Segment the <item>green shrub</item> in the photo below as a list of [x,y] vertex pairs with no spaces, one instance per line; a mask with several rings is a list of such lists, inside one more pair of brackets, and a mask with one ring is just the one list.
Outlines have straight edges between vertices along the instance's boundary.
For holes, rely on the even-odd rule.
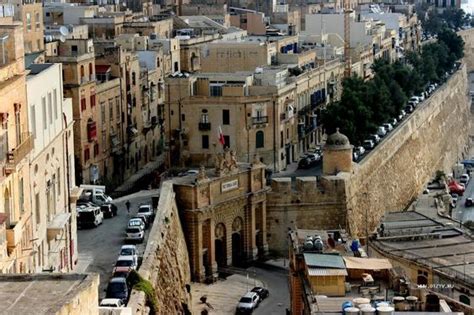
[[149,307],[152,314],[156,313],[158,309],[158,302],[156,297],[155,290],[152,285],[150,281],[144,279],[134,270],[132,270],[129,275],[128,280],[127,280],[129,284],[133,289],[144,292],[146,297],[147,306]]

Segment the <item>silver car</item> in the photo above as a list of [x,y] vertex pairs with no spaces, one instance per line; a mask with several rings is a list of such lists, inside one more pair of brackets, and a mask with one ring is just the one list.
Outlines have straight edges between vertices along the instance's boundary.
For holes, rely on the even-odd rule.
[[260,299],[258,295],[259,294],[257,294],[253,292],[248,292],[241,298],[238,304],[236,309],[238,314],[248,314],[252,313],[254,309],[258,306],[259,300]]

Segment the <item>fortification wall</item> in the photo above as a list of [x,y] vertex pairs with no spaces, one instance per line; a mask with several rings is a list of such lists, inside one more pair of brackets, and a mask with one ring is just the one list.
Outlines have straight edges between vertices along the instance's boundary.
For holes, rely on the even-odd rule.
[[305,180],[305,185],[297,183],[303,179],[297,179],[296,189],[291,189],[291,179],[275,179],[272,184],[272,191],[267,198],[267,230],[269,237],[269,248],[284,254],[287,250],[286,241],[288,228],[319,229],[347,228],[352,235],[364,236],[367,223],[370,230],[374,229],[385,212],[402,210],[421,193],[425,185],[438,169],[450,173],[453,164],[460,159],[467,150],[470,128],[470,101],[468,94],[466,65],[459,70],[411,115],[404,121],[399,126],[359,163],[354,163],[352,173],[340,173],[336,176],[323,177],[318,184],[315,178]]
[[[141,276],[151,282],[155,289],[158,308],[157,314],[185,314],[185,309],[191,305],[190,296],[185,286],[191,282],[190,274],[188,252],[178,213],[172,181],[168,181],[163,183],[161,188],[157,214],[151,231],[149,237],[142,264],[138,271]],[[145,296],[140,292],[133,291],[128,306],[132,308],[134,314],[149,314],[145,304]]]

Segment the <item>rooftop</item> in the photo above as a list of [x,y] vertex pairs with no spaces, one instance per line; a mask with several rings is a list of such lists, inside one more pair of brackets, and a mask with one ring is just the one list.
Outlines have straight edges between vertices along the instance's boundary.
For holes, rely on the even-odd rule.
[[28,75],[36,75],[47,69],[53,65],[52,63],[45,63],[43,64],[31,64],[28,68],[30,71]]
[[38,274],[34,275],[20,274],[12,275],[0,275],[0,299],[3,301],[0,305],[0,314],[54,314],[60,310],[65,304],[72,302],[77,296],[77,294],[92,284],[98,276],[86,274]]

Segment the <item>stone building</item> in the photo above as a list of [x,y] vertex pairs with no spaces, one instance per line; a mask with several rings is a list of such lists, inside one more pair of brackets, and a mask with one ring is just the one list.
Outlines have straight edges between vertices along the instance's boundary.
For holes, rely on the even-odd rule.
[[2,17],[0,21],[0,33],[3,34],[2,49],[0,53],[0,156],[0,207],[1,221],[4,225],[0,239],[3,248],[7,247],[7,254],[0,256],[0,272],[33,272],[32,229],[32,222],[29,198],[30,194],[30,181],[28,161],[30,153],[33,147],[33,139],[28,126],[28,118],[23,33],[23,29],[21,23],[13,21],[12,17]]
[[30,158],[30,175],[31,179],[30,192],[28,198],[32,206],[33,238],[32,246],[36,254],[34,258],[34,272],[42,272],[47,271],[64,272],[71,271],[74,267],[78,257],[76,225],[75,199],[77,199],[79,191],[75,185],[74,172],[74,150],[72,100],[63,98],[62,69],[61,64],[31,64],[28,70],[27,86],[29,125],[32,134],[34,145]]
[[266,229],[266,196],[268,189],[265,183],[264,166],[256,156],[253,164],[242,164],[236,162],[235,154],[227,149],[223,154],[216,155],[215,170],[206,170],[202,167],[197,175],[193,175],[177,179],[174,184],[179,212],[183,222],[190,259],[191,271],[191,276],[194,281],[212,280],[219,268],[224,268],[231,265],[238,266],[263,256],[267,252]]
[[98,166],[100,159],[100,147],[97,139],[99,111],[97,104],[96,88],[95,65],[94,47],[92,39],[71,39],[64,42],[59,42],[56,54],[46,56],[46,62],[63,63],[64,93],[65,97],[71,98],[73,105],[73,114],[75,122],[74,127],[74,148],[76,168],[76,179],[78,183],[95,183],[99,178],[99,170]]

